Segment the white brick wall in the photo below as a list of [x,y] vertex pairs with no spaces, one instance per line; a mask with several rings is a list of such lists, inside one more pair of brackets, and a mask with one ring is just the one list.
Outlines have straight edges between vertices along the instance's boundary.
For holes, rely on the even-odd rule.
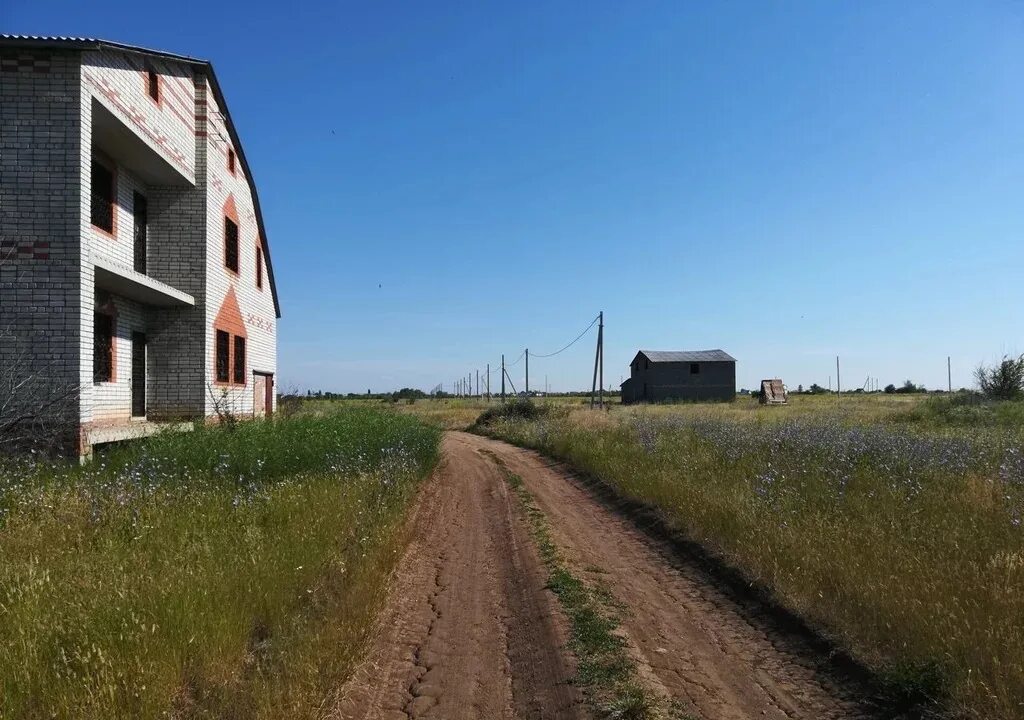
[[[230,136],[202,68],[123,51],[70,53],[40,51],[4,56],[0,92],[0,203],[4,208],[4,224],[0,229],[0,249],[25,250],[17,266],[0,266],[0,287],[18,292],[16,304],[5,295],[0,317],[15,323],[34,344],[47,337],[41,360],[59,358],[69,379],[79,382],[82,393],[74,411],[82,425],[127,421],[131,414],[131,332],[145,332],[149,340],[147,398],[150,417],[179,417],[213,413],[213,400],[206,388],[214,384],[214,322],[229,291],[235,292],[247,338],[245,387],[228,387],[233,412],[253,413],[253,372],[276,374],[276,316],[265,257],[262,290],[256,287],[256,248],[261,245],[252,195],[239,160],[234,175],[227,169]],[[106,108],[193,185],[149,186],[123,165],[116,166],[116,228],[112,236],[91,226],[91,178],[94,102]],[[96,290],[93,257],[99,253],[129,268],[134,264],[134,193],[137,189],[149,199],[149,275],[195,297],[196,307],[158,308]],[[108,303],[116,308],[115,338],[116,376],[114,382],[93,384],[93,329],[95,308]],[[236,276],[224,267],[223,246],[224,206],[229,196],[235,201],[240,231],[240,273]],[[161,103],[147,96],[146,67],[151,67],[161,75]],[[32,281],[23,287],[11,281],[16,272]]]
[[[236,174],[228,171],[227,151],[231,146],[230,136],[224,125],[222,114],[207,86],[208,110],[207,155],[208,159],[207,178],[208,182],[207,305],[207,375],[210,385],[214,380],[214,322],[230,288],[234,288],[247,333],[247,383],[245,387],[214,388],[216,392],[226,389],[230,407],[238,414],[252,414],[254,401],[252,375],[253,371],[274,374],[276,383],[277,365],[276,343],[277,324],[271,289],[264,259],[264,279],[262,291],[256,287],[256,249],[260,241],[252,197],[240,164],[236,162]],[[238,214],[240,251],[238,277],[224,267],[224,208],[229,196],[233,197]],[[213,400],[207,392],[207,412],[213,412]]]
[[[114,330],[115,379],[111,382],[106,382],[92,385],[92,413],[91,420],[96,423],[105,423],[130,420],[131,414],[132,349],[132,331],[148,332],[148,309],[129,299],[111,295],[105,305],[113,304],[116,311]],[[90,314],[89,323],[93,323],[93,318]]]
[[[189,180],[194,181],[196,172],[194,147],[195,115],[195,97],[191,69],[185,65],[155,58],[146,58],[132,53],[105,51],[83,53],[82,83],[90,94],[100,102]],[[159,105],[148,96],[145,71],[148,63],[160,76],[161,96]]]

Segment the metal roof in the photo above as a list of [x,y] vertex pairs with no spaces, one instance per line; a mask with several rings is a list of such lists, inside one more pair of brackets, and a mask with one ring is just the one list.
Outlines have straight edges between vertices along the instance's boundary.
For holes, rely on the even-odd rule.
[[652,363],[667,362],[736,362],[734,358],[719,348],[711,350],[685,351],[661,351],[641,350],[637,353],[646,357]]
[[280,318],[281,314],[268,240],[257,191],[250,168],[211,62],[197,58],[121,43],[99,39],[56,36],[39,36],[8,34],[0,34],[0,48],[11,47],[30,49],[51,49],[81,51],[110,49],[120,51],[151,55],[200,67],[207,75],[215,98],[220,108],[227,129],[251,193],[260,236],[263,246],[264,259],[272,294],[276,316]]
[[5,45],[29,48],[33,47],[44,48],[52,48],[56,47],[73,50],[101,50],[106,48],[153,55],[188,63],[209,66],[210,62],[202,59],[134,45],[94,38],[78,37],[22,35],[16,34],[0,34],[0,46]]

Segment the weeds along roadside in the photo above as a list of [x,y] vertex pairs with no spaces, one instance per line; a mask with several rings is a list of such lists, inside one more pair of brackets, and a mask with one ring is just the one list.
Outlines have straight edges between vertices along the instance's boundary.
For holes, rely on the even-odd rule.
[[441,433],[407,416],[349,407],[314,417],[239,424],[234,430],[204,428],[188,434],[162,436],[111,452],[83,468],[35,466],[0,471],[0,718],[70,717],[83,718],[219,717],[234,718],[320,717],[331,692],[351,669],[386,590],[386,580],[403,544],[402,519],[420,479],[436,464]]
[[560,458],[608,485],[624,497],[658,508],[669,524],[724,558],[877,672],[898,700],[927,697],[953,713],[979,718],[1020,718],[1024,693],[1024,553],[1024,465],[1019,434],[1000,431],[929,434],[885,424],[861,425],[839,422],[831,416],[807,414],[791,422],[736,422],[686,408],[682,414],[660,409],[616,414],[552,411],[527,420],[519,410],[495,417],[478,431]]

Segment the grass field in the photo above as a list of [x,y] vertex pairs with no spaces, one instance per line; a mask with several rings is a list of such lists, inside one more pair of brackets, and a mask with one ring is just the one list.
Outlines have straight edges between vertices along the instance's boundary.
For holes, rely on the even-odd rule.
[[335,408],[317,415],[162,436],[111,452],[84,468],[6,467],[0,475],[0,718],[318,718],[358,655],[402,543],[402,517],[420,479],[436,463],[440,432],[412,418],[368,408]]
[[[735,403],[641,407],[592,412],[550,400],[536,420],[496,419],[483,431],[565,460],[609,484],[622,495],[658,507],[669,522],[737,567],[877,671],[895,694],[925,694],[944,707],[971,717],[1007,720],[1024,716],[1024,429],[1020,404],[993,405],[965,397],[877,396],[798,396],[786,407],[763,407],[743,397]],[[423,414],[434,422],[456,425],[484,404],[452,400]],[[421,413],[417,403],[402,411]]]

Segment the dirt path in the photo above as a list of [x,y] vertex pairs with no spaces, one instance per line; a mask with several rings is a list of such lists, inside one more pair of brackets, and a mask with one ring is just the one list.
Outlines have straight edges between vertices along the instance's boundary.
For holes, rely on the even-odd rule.
[[470,434],[449,432],[444,444],[445,461],[420,498],[414,521],[414,541],[400,565],[395,587],[369,661],[345,690],[338,718],[574,718],[586,716],[579,692],[569,683],[573,668],[556,599],[544,587],[544,573],[515,500],[494,457],[519,476],[547,518],[555,545],[580,575],[604,586],[629,609],[622,624],[642,682],[653,692],[674,703],[682,716],[711,720],[806,718],[816,720],[876,717],[854,697],[856,691],[837,686],[818,666],[824,662],[807,645],[743,610],[697,568],[691,567],[594,498],[590,491],[557,464],[534,453]]
[[414,511],[412,541],[398,568],[395,583],[367,661],[344,689],[335,717],[356,720],[519,718],[584,718],[580,693],[569,681],[575,671],[565,646],[566,632],[554,597],[545,587],[546,576],[517,504],[493,462],[457,437],[446,437],[442,463],[421,494]]

